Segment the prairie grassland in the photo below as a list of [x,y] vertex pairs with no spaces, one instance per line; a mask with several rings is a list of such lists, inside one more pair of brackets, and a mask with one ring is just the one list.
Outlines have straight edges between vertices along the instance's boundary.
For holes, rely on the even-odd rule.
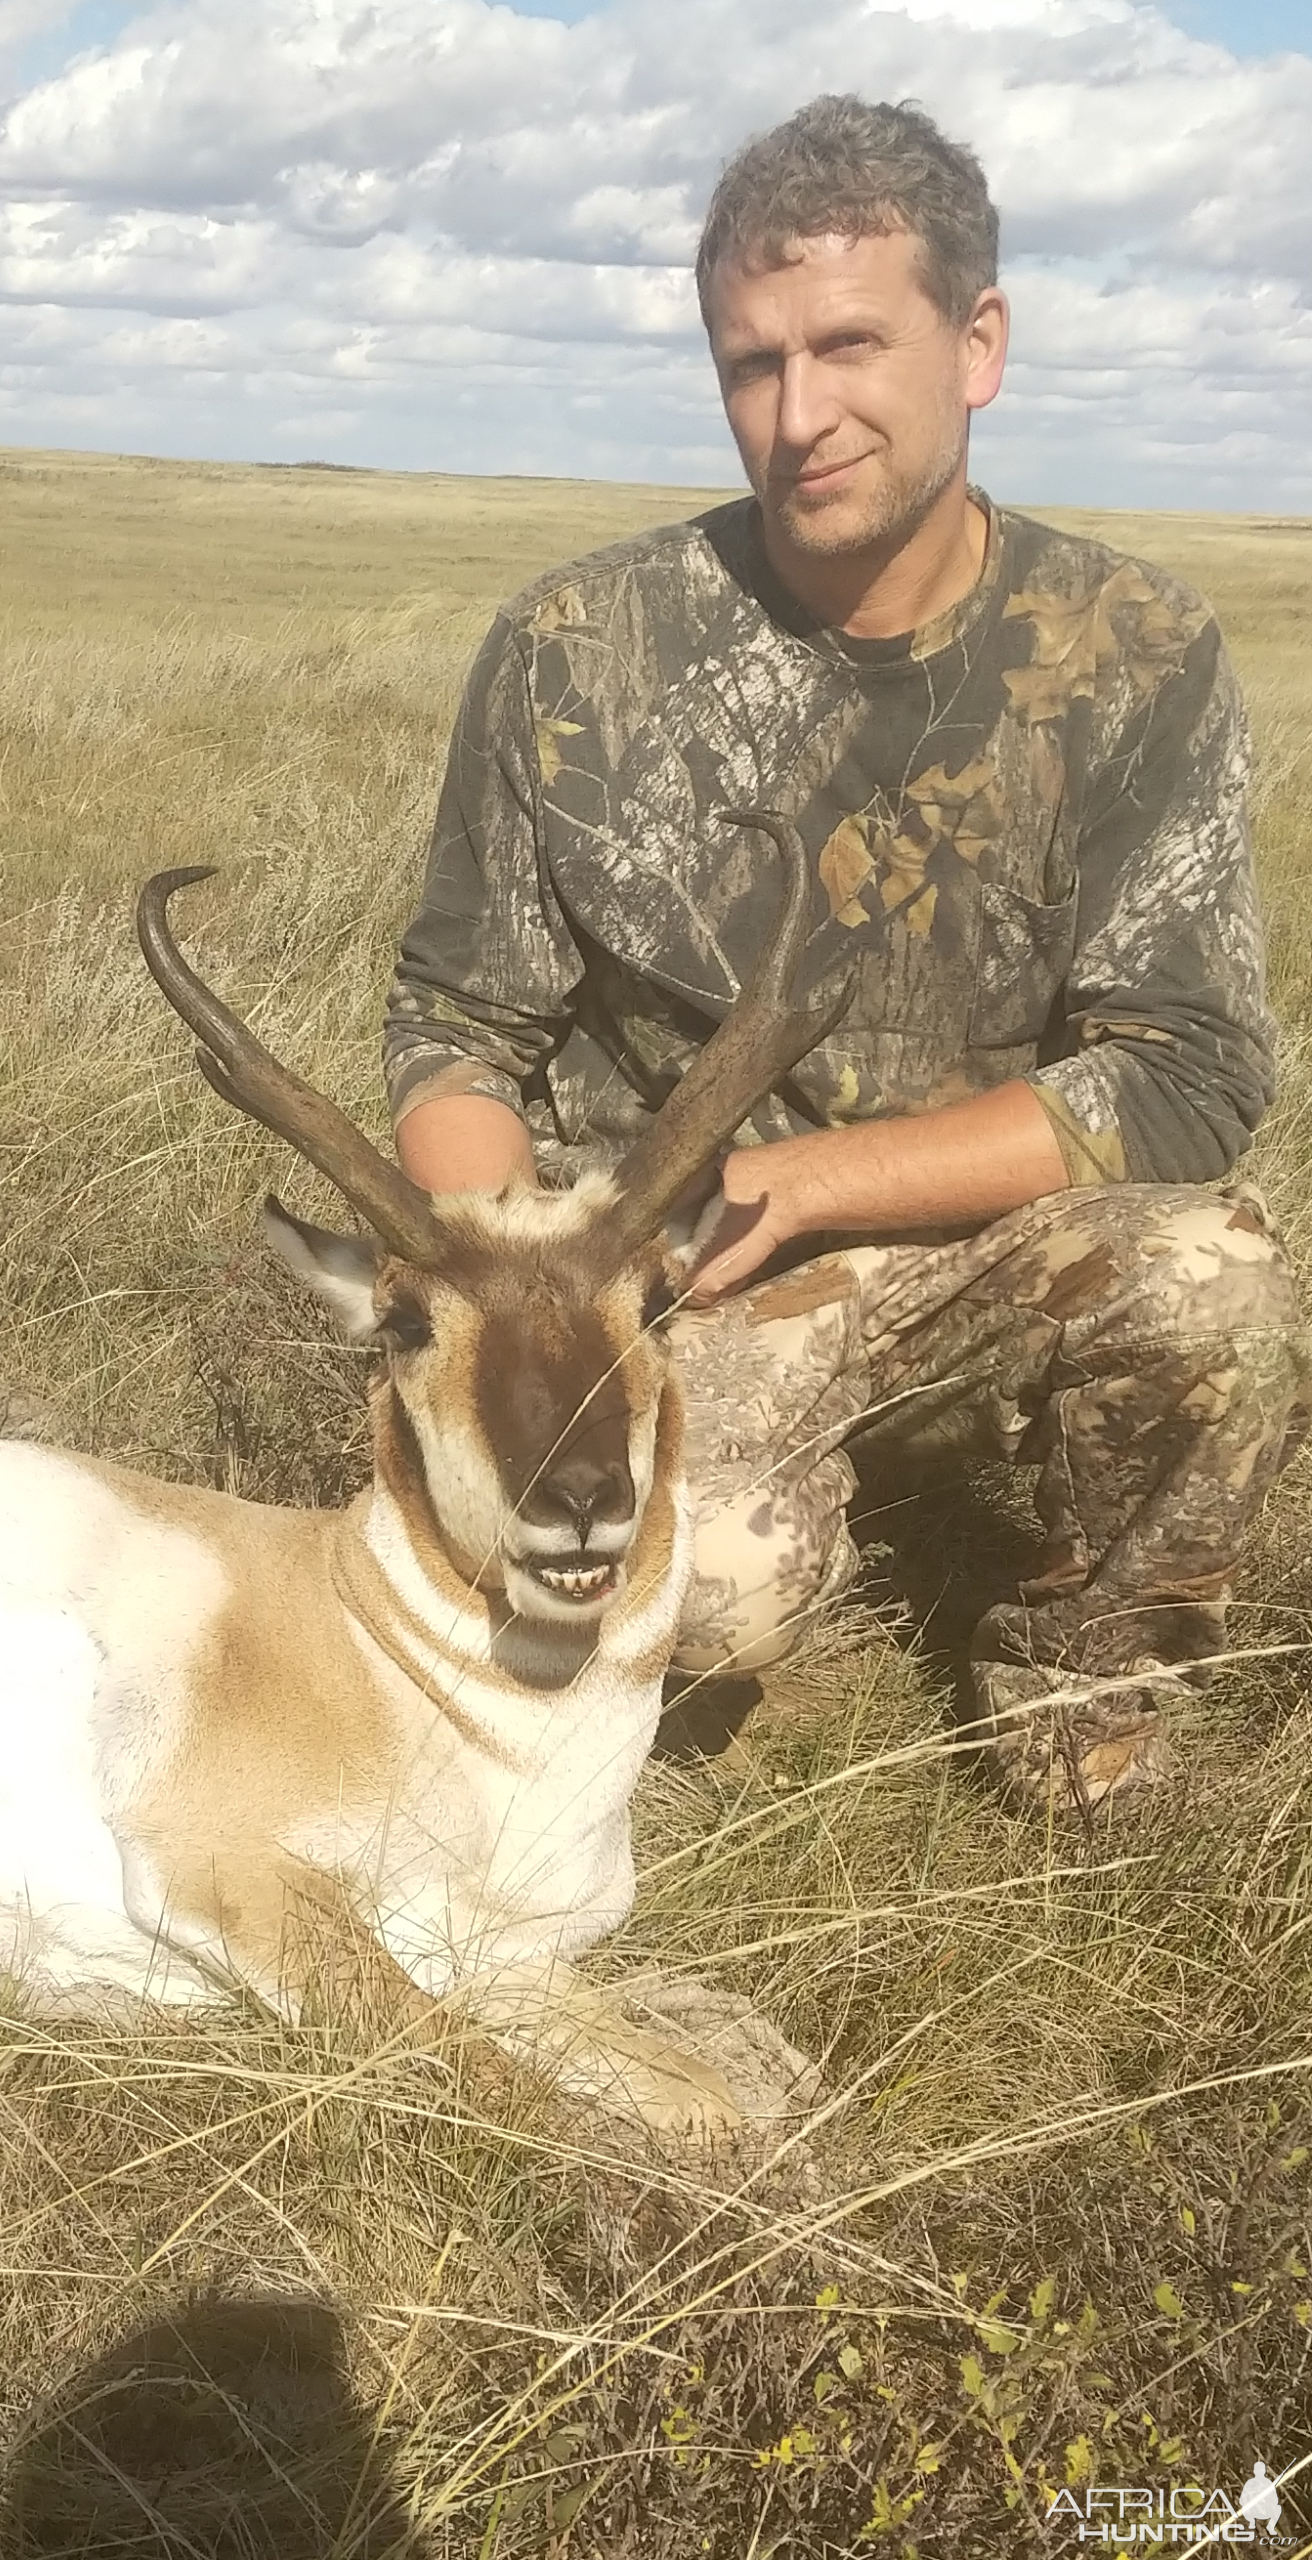
[[[1024,1503],[989,1481],[869,1496],[892,1576],[931,1608],[914,1636],[872,1605],[821,1638],[728,1762],[650,1768],[639,1797],[640,1906],[604,1968],[655,1959],[743,1990],[824,2063],[828,2097],[805,2141],[757,2163],[614,2158],[519,2082],[491,2089],[458,2046],[427,2056],[338,2021],[291,2036],[254,2012],[115,2033],[40,2025],[13,1992],[0,2017],[0,2400],[7,2451],[3,2554],[515,2560],[1039,2552],[1074,2540],[1041,2520],[1062,2483],[1239,2488],[1259,2453],[1274,2470],[1312,2444],[1312,2003],[1310,1472],[1296,1464],[1270,1508],[1234,1618],[1235,1662],[1207,1701],[1181,1706],[1179,1792],[1088,1844],[1005,1816],[948,1744],[953,1640],[1026,1543]],[[410,903],[461,669],[492,603],[543,563],[697,505],[694,494],[13,455],[0,462],[4,563],[0,803],[0,1364],[13,1428],[45,1412],[76,1445],[256,1496],[326,1502],[353,1490],[365,1466],[360,1369],[254,1246],[253,1208],[267,1185],[331,1222],[331,1196],[210,1095],[134,953],[131,890],[166,862],[222,864],[185,916],[201,964],[293,1065],[381,1131],[376,1019],[395,934]],[[1308,676],[1300,635],[1312,598],[1312,525],[1104,516],[1096,529],[1192,575],[1215,599],[1247,679],[1260,750],[1259,823],[1286,1045],[1284,1095],[1260,1146],[1260,1173],[1312,1268]]]

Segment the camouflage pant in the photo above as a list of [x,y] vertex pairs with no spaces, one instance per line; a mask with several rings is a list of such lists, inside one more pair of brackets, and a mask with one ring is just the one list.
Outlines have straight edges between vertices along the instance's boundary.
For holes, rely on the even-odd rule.
[[689,1468],[697,1511],[697,1568],[675,1660],[687,1672],[758,1669],[787,1653],[819,1602],[847,1587],[857,1564],[844,1513],[857,1478],[843,1444],[860,1434],[896,1450],[991,1455],[1038,1466],[1036,1501],[1045,1536],[1037,1573],[980,1624],[973,1644],[982,1709],[1006,1711],[1028,1685],[1052,1688],[1052,1671],[1099,1678],[1198,1661],[1222,1648],[1225,1597],[1250,1523],[1280,1465],[1305,1370],[1293,1277],[1260,1195],[1244,1184],[1220,1196],[1189,1187],[1121,1186],[1057,1194],[1007,1216],[972,1238],[940,1247],[866,1245],[826,1255],[712,1310],[678,1317],[674,1336],[688,1404]]

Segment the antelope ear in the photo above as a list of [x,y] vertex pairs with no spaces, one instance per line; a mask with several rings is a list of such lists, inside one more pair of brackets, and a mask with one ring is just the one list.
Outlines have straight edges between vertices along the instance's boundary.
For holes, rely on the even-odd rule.
[[338,1234],[301,1221],[288,1212],[273,1194],[266,1197],[261,1215],[267,1240],[295,1275],[307,1283],[328,1306],[351,1341],[364,1342],[378,1333],[373,1290],[384,1255],[382,1247],[364,1238]]

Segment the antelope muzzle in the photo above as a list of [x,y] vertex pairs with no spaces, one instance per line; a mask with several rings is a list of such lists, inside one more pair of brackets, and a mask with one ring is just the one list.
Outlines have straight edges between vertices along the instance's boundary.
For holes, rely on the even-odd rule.
[[537,1326],[512,1345],[496,1341],[499,1328],[488,1328],[479,1365],[477,1404],[501,1482],[506,1511],[500,1546],[507,1596],[521,1615],[562,1619],[597,1616],[617,1594],[652,1481],[659,1362],[641,1339],[621,1347],[594,1309],[574,1308],[567,1336],[553,1341],[539,1306]]

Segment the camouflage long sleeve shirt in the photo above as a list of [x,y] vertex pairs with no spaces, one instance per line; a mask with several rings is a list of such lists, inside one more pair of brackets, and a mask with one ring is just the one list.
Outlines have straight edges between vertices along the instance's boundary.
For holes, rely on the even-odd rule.
[[858,991],[842,1023],[756,1111],[743,1141],[933,1108],[1018,1077],[1029,1080],[1050,1118],[1073,1182],[1205,1180],[1227,1169],[1248,1141],[1273,1090],[1261,939],[1245,813],[1247,753],[1243,711],[1214,619],[1196,595],[1158,569],[981,501],[990,523],[981,579],[949,613],[896,640],[855,640],[816,625],[772,576],[747,499],[613,547],[539,580],[499,614],[471,675],[449,754],[422,902],[403,944],[387,1013],[386,1062],[394,1116],[441,1094],[487,1094],[523,1113],[542,1160],[583,1146],[607,1154],[629,1142],[727,1010],[771,927],[781,893],[777,853],[760,833],[716,821],[725,806],[766,805],[795,816],[815,860],[811,982],[857,952]]

